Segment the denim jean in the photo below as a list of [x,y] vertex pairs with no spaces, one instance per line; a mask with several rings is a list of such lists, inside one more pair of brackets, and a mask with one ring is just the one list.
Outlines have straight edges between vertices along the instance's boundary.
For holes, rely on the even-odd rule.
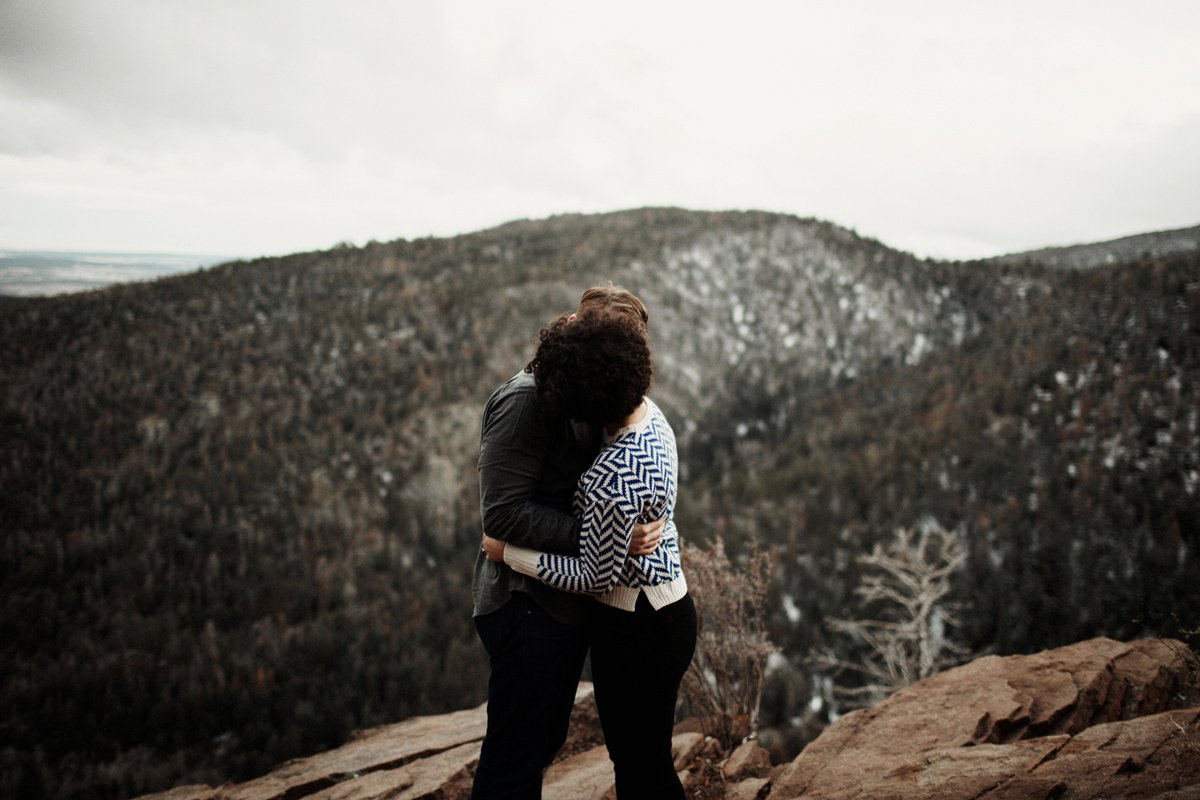
[[508,602],[496,611],[475,618],[476,629],[489,656],[491,670],[488,687],[487,729],[474,781],[471,800],[540,799],[543,772],[566,739],[575,695],[588,648],[585,626],[562,623],[545,612],[530,596],[516,591]]

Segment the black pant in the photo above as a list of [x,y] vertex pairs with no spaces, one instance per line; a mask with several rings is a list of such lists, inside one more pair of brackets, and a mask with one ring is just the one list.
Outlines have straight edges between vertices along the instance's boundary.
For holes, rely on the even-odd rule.
[[515,591],[508,603],[495,612],[475,618],[476,629],[488,653],[491,667],[488,688],[487,730],[475,775],[472,800],[535,800],[540,797],[543,772],[566,739],[574,699],[587,650],[586,626],[561,623],[549,615],[527,594]]
[[671,741],[679,686],[694,654],[697,631],[695,606],[689,595],[655,612],[643,593],[633,613],[596,603],[589,620],[592,642],[592,668],[597,706],[609,754],[615,769],[618,800],[685,798],[685,794],[672,764]]

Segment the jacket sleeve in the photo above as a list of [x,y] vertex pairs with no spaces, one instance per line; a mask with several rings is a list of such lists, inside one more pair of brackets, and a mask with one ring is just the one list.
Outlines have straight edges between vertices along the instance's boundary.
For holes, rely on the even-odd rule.
[[613,473],[590,482],[586,488],[586,507],[582,523],[579,557],[562,556],[509,545],[505,548],[504,559],[513,569],[561,590],[592,595],[603,595],[617,584],[627,558],[633,529],[640,513],[624,480],[619,474]]
[[575,556],[579,551],[580,520],[532,501],[551,442],[532,391],[517,391],[495,397],[486,410],[481,438],[479,466],[481,513],[484,533],[509,544]]

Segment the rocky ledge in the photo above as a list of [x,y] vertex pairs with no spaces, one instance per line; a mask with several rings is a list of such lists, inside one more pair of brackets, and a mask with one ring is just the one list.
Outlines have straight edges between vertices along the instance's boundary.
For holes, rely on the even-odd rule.
[[[1189,673],[1182,645],[1155,639],[1128,643],[1097,639],[1029,656],[986,657],[908,687],[872,709],[853,712],[833,723],[790,764],[770,767],[764,751],[751,741],[725,755],[703,733],[681,729],[675,737],[676,765],[694,797],[744,800],[937,798],[941,800],[1048,800],[1052,798],[1163,798],[1167,800],[1200,800],[1200,708],[1177,708],[1179,687]],[[420,718],[357,733],[338,750],[282,764],[266,776],[237,785],[180,787],[145,800],[405,800],[465,800],[486,723],[486,706],[445,715]],[[600,800],[613,797],[612,768],[598,734],[590,687],[581,685],[569,742],[545,777],[543,796],[546,800]]]
[[773,780],[769,800],[804,798],[989,798],[1134,798],[1164,797],[1200,799],[1200,708],[1169,710],[1186,668],[1179,643],[1148,640],[1125,644],[1105,639],[1096,639],[1030,656],[986,657],[907,687],[872,709],[850,713],[828,728]]

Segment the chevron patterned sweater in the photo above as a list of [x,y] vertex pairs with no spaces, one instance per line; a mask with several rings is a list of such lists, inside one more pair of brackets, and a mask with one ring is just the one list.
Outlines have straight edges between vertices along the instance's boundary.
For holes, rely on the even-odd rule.
[[[504,559],[512,568],[562,590],[593,595],[606,604],[633,612],[639,594],[643,592],[656,610],[680,599],[688,592],[681,567],[678,534],[672,518],[676,494],[677,455],[674,433],[658,406],[646,398],[647,412],[640,421],[618,431],[606,442],[592,466],[581,476],[574,500],[574,513],[582,519],[579,558],[544,553],[508,544],[504,551]],[[628,553],[634,524],[664,518],[668,518],[657,550],[648,556],[633,556]]]

